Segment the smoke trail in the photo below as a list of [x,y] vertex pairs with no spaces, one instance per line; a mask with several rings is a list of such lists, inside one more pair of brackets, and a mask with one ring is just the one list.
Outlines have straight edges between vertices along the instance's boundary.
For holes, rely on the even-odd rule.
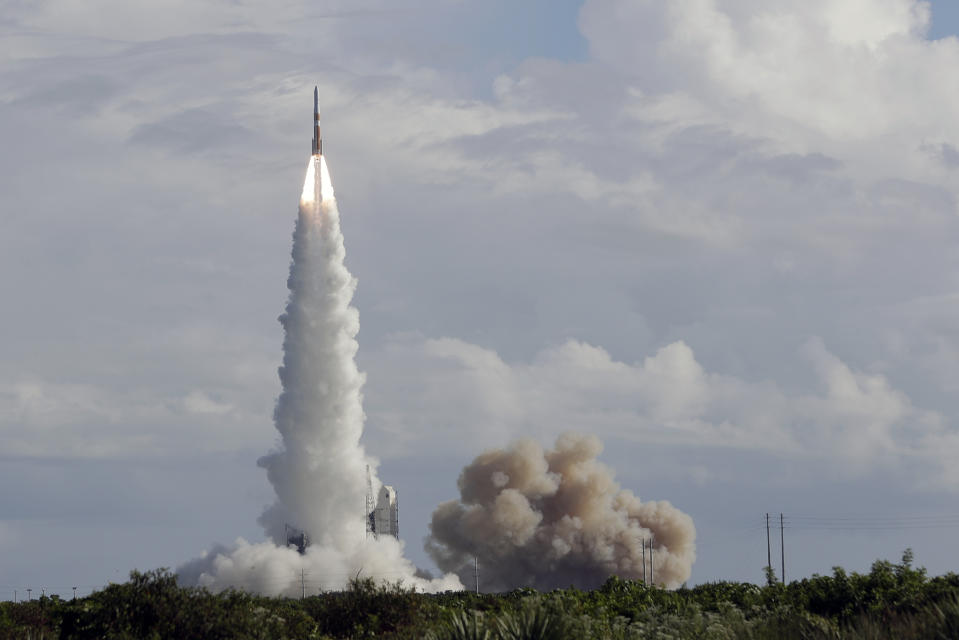
[[260,459],[277,494],[277,502],[260,517],[260,522],[276,543],[286,544],[286,523],[307,531],[315,543],[339,548],[365,536],[363,509],[366,497],[366,466],[370,463],[360,442],[364,420],[361,389],[366,377],[358,371],[355,361],[359,324],[358,311],[350,305],[357,283],[344,265],[345,250],[339,217],[324,156],[311,158],[293,237],[292,260],[288,282],[290,297],[280,321],[285,331],[283,364],[279,371],[282,388],[274,413],[275,425],[281,436],[283,448]]
[[441,504],[433,513],[426,549],[442,570],[456,572],[466,584],[472,580],[474,556],[479,562],[482,587],[490,591],[529,586],[544,590],[574,585],[583,588],[595,588],[612,575],[639,580],[644,576],[642,540],[653,539],[652,568],[647,557],[646,572],[652,571],[655,583],[674,588],[688,579],[695,556],[695,529],[691,518],[667,502],[642,502],[632,492],[620,489],[610,470],[596,459],[603,447],[597,437],[568,433],[558,439],[554,449],[546,452],[533,440],[519,440],[505,450],[486,451],[465,468],[457,481],[462,498]]
[[[405,583],[427,590],[461,588],[454,575],[428,582],[415,576],[416,570],[402,555],[402,543],[391,537],[367,538],[365,524],[367,465],[374,466],[360,443],[364,420],[361,389],[366,377],[356,367],[358,311],[350,305],[357,282],[344,265],[345,250],[332,186],[324,155],[310,158],[293,237],[292,259],[288,281],[290,297],[280,321],[285,331],[283,364],[279,371],[282,388],[273,416],[283,446],[259,460],[276,492],[277,500],[258,519],[273,542],[250,544],[240,539],[233,550],[219,547],[178,569],[181,582],[204,585],[216,590],[234,587],[270,594],[298,595],[308,580],[311,593],[317,588],[341,588],[356,574]],[[306,531],[313,542],[303,555],[286,546],[286,525]],[[374,489],[380,482],[374,477]]]

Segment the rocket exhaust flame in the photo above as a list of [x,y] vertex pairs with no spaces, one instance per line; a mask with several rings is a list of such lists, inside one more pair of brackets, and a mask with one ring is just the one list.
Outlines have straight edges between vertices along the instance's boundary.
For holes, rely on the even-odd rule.
[[[295,595],[301,592],[303,576],[311,576],[310,588],[341,589],[357,574],[431,590],[462,588],[454,575],[431,581],[415,577],[416,569],[403,555],[403,543],[390,536],[367,538],[363,507],[367,493],[367,469],[376,467],[360,443],[364,422],[361,390],[366,378],[355,363],[359,314],[351,302],[357,282],[344,265],[345,249],[330,175],[321,150],[318,125],[314,133],[315,154],[309,160],[293,237],[292,259],[287,284],[291,294],[280,320],[284,330],[283,363],[278,372],[282,387],[274,412],[274,424],[281,438],[281,447],[258,460],[276,491],[276,500],[258,519],[273,542],[250,544],[240,538],[232,550],[221,546],[177,569],[181,583],[203,585],[215,590],[238,588],[274,595]],[[306,534],[313,543],[301,552],[287,545],[287,524]],[[381,486],[375,475],[371,477],[376,490]]]
[[300,200],[300,209],[314,204],[317,200],[316,187],[316,163],[314,158],[311,158],[308,164],[302,192]]
[[335,199],[332,183],[326,161],[325,156],[313,156],[309,160],[300,201],[300,208],[313,206],[326,200],[331,201]]

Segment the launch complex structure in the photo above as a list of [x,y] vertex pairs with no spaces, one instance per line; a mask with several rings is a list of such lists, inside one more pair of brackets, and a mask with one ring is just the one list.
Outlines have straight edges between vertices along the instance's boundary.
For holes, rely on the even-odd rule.
[[381,535],[388,535],[398,538],[398,509],[397,494],[394,488],[388,485],[382,485],[375,499],[372,488],[372,476],[368,465],[367,467],[366,531],[368,537],[377,537]]
[[[398,510],[397,493],[392,486],[382,485],[375,496],[373,491],[372,472],[367,464],[367,490],[365,510],[364,514],[366,534],[368,538],[377,538],[382,535],[387,535],[398,539]],[[311,151],[313,160],[319,159],[323,154],[319,104],[318,103],[318,87],[314,87],[313,135]],[[309,533],[286,523],[286,538],[287,546],[296,548],[300,554],[305,554],[311,542]]]

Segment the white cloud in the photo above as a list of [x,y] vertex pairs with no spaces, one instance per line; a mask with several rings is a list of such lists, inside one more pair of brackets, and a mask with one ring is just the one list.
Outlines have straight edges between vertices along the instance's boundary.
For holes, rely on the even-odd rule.
[[231,404],[218,402],[213,399],[203,391],[193,390],[183,400],[183,405],[188,412],[200,414],[227,414],[234,410],[234,406]]
[[[687,344],[675,341],[635,364],[615,360],[605,349],[573,341],[540,352],[529,362],[507,363],[493,351],[455,339],[409,340],[393,343],[382,358],[386,365],[371,372],[370,419],[378,433],[389,438],[377,444],[397,452],[414,443],[430,442],[434,448],[463,451],[494,445],[520,433],[549,439],[569,429],[637,442],[762,451],[817,461],[834,461],[856,472],[895,469],[915,476],[931,463],[940,482],[957,489],[951,474],[953,446],[941,450],[934,442],[955,440],[959,435],[940,414],[915,407],[905,393],[892,387],[884,376],[855,371],[826,349],[819,338],[808,341],[800,352],[812,367],[821,390],[815,393],[784,389],[772,382],[753,382],[705,370]],[[391,386],[400,370],[405,372],[403,385]]]
[[[617,352],[636,350],[626,329],[614,343],[605,337],[626,316],[667,349],[638,365],[625,365],[581,341],[541,353],[528,367],[564,371],[593,361],[612,389],[629,381],[651,394],[641,399],[644,415],[692,438],[709,424],[734,443],[758,431],[778,448],[793,446],[800,434],[760,427],[757,415],[779,415],[794,370],[763,353],[794,349],[783,336],[822,334],[831,345],[845,341],[818,310],[844,308],[867,328],[850,362],[883,362],[888,388],[846,372],[859,396],[843,399],[840,387],[824,389],[830,408],[875,429],[862,455],[890,449],[889,427],[909,412],[892,384],[899,367],[924,367],[930,387],[955,388],[959,375],[944,358],[956,341],[940,326],[922,340],[905,336],[906,310],[917,295],[946,300],[936,277],[953,267],[946,248],[956,232],[954,182],[935,149],[958,142],[949,117],[959,100],[937,72],[959,60],[959,43],[925,41],[926,7],[906,0],[808,3],[692,0],[670,3],[590,0],[580,15],[592,59],[572,64],[533,59],[494,80],[492,100],[463,96],[449,77],[414,55],[388,61],[344,48],[355,66],[326,69],[319,81],[329,111],[334,180],[342,179],[349,245],[362,244],[347,260],[360,265],[364,322],[375,303],[379,337],[396,327],[466,337],[501,326],[481,340],[498,350],[474,355],[473,382],[451,391],[468,401],[473,387],[481,388],[489,415],[524,413],[505,383],[515,378],[511,349],[584,336]],[[315,71],[289,64],[297,51],[263,35],[277,22],[208,4],[190,8],[191,23],[147,20],[120,43],[92,42],[87,46],[112,60],[77,88],[76,69],[65,60],[23,58],[5,76],[6,107],[31,127],[88,84],[72,147],[88,149],[92,138],[111,146],[109,154],[88,159],[82,182],[64,184],[97,222],[93,242],[130,248],[125,254],[94,250],[80,287],[65,287],[58,294],[104,309],[119,291],[138,311],[119,320],[126,329],[153,320],[153,298],[171,307],[195,299],[188,313],[211,313],[246,294],[249,274],[271,271],[258,292],[262,305],[222,316],[156,374],[167,381],[174,370],[203,372],[180,386],[137,399],[99,385],[47,388],[29,411],[33,422],[78,414],[103,424],[175,409],[226,419],[234,411],[268,413],[275,381],[275,328],[288,235],[276,214],[285,173],[269,167],[288,155],[287,141],[302,138],[303,88]],[[92,23],[67,24],[73,4],[54,5],[18,18],[38,28],[108,37]],[[756,399],[754,413],[714,424],[710,412],[764,383],[776,392]],[[238,328],[239,345],[214,347],[232,320],[252,312],[268,321]],[[738,376],[714,375],[692,354],[691,344],[701,358],[742,359]],[[18,219],[15,237],[41,237],[49,227],[46,216]],[[248,171],[232,160],[254,145],[272,157]],[[275,260],[248,260],[248,250],[268,235]],[[129,279],[120,264],[137,264],[143,254],[157,266]],[[495,312],[483,306],[493,293],[521,302]],[[140,354],[156,333],[123,337]],[[148,159],[155,170],[123,169],[124,158]],[[258,357],[241,358],[244,336],[257,342]],[[328,55],[343,42],[316,37],[315,46]],[[82,371],[60,376],[38,367],[47,380],[83,380]],[[156,241],[143,245],[139,221],[149,221]],[[55,220],[72,220],[76,212],[44,207]],[[864,418],[852,405],[876,402],[876,414]],[[190,35],[174,42],[133,44],[128,41]],[[183,83],[174,70],[189,64],[194,82]],[[161,342],[169,339],[168,318],[157,317]],[[33,254],[17,244],[9,253],[11,262]],[[585,400],[567,409],[594,419]],[[42,92],[24,77],[48,77]],[[867,355],[879,343],[890,345],[880,358]],[[143,195],[117,215],[131,191]],[[191,245],[170,254],[184,234]],[[132,364],[120,355],[113,373]],[[490,321],[517,308],[517,316]],[[223,126],[211,130],[209,113]],[[66,331],[57,323],[46,334]]]
[[[116,458],[139,455],[158,456],[174,454],[179,451],[230,451],[246,446],[262,445],[270,423],[267,410],[239,410],[233,404],[213,401],[204,391],[195,390],[182,397],[165,396],[161,390],[138,388],[122,391],[112,386],[52,382],[34,377],[0,385],[0,450],[4,455],[16,457],[97,458]],[[236,396],[238,391],[223,389],[222,396]]]
[[[959,133],[945,116],[955,111],[959,92],[941,80],[941,70],[954,67],[959,59],[959,40],[927,41],[924,36],[929,24],[929,5],[915,0],[815,1],[799,3],[778,0],[759,3],[749,0],[683,0],[678,2],[590,0],[581,12],[581,23],[595,57],[655,93],[678,93],[700,102],[698,111],[712,113],[713,120],[742,131],[770,138],[804,153],[814,144],[837,154],[862,153],[861,146],[894,145],[918,162],[916,144],[925,137],[955,141]],[[886,159],[902,164],[904,157]]]

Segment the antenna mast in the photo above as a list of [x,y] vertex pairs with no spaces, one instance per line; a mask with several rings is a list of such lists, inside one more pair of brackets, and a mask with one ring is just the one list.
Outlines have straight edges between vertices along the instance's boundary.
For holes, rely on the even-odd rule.
[[366,509],[365,515],[366,523],[366,533],[368,538],[377,538],[376,521],[376,506],[372,488],[372,478],[369,464],[366,468],[367,474],[367,486]]

